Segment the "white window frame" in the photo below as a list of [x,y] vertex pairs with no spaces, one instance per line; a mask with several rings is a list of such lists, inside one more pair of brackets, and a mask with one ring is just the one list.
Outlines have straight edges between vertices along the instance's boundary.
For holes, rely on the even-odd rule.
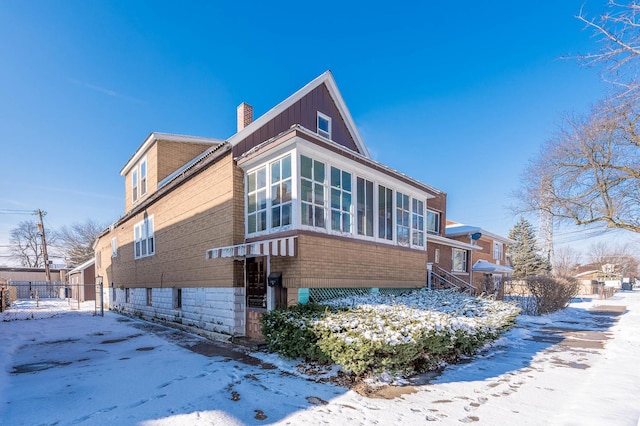
[[[353,229],[353,216],[352,212],[353,202],[353,187],[352,183],[353,175],[352,173],[335,166],[330,166],[330,196],[330,230],[345,234],[351,234]],[[337,172],[337,182],[334,178],[334,172]],[[337,216],[337,222],[334,220]]]
[[[331,140],[332,136],[332,118],[318,111],[317,114],[317,132],[319,135]],[[327,129],[321,129],[321,123],[323,119],[327,124]]]
[[145,155],[136,166],[132,170],[132,200],[134,203],[147,193],[147,179],[148,167],[147,158]]
[[139,173],[140,181],[140,197],[141,197],[147,193],[147,160],[146,156],[140,161],[139,165],[140,175]]
[[[394,219],[394,190],[388,186],[379,184],[378,186],[378,238],[387,241],[393,241],[394,237],[394,230],[395,226]],[[381,191],[384,191],[384,197],[381,196]],[[384,229],[384,233],[380,231]]]
[[[467,273],[468,271],[467,262],[468,264],[468,254],[467,250],[456,248],[452,248],[452,272],[459,273]],[[462,254],[462,268],[457,268],[457,264],[460,262],[456,262],[456,254]]]
[[111,241],[112,257],[117,257],[118,251],[117,241],[117,237],[113,237]]
[[155,255],[155,245],[154,222],[154,216],[152,215],[134,225],[134,259],[139,259],[150,256]]
[[[307,155],[301,154],[298,158],[300,162],[299,168],[300,184],[300,209],[301,215],[300,220],[301,226],[317,229],[327,229],[327,196],[328,198],[327,177],[328,165],[324,162]],[[311,176],[307,177],[303,176],[302,158],[304,157],[312,161]],[[311,185],[310,194],[312,200],[305,200],[303,190],[305,186],[305,182]],[[321,164],[324,170],[324,174],[321,181],[316,173],[316,167]],[[304,210],[305,205],[308,213],[311,212],[311,217],[305,217]],[[318,194],[318,189],[322,189],[322,195]],[[318,219],[318,214],[322,214],[322,218]],[[311,223],[304,223],[310,218]]]
[[359,236],[366,237],[374,237],[375,223],[375,189],[376,187],[375,182],[357,175],[356,182],[356,215],[357,229],[355,230]]
[[[268,191],[269,187],[268,182],[268,174],[267,165],[265,164],[247,173],[246,184],[247,191],[246,200],[246,210],[245,214],[246,220],[246,235],[264,233],[269,229],[269,222],[268,218],[269,202]],[[253,229],[250,225],[252,220],[255,220],[255,226]],[[260,173],[264,174],[263,182],[261,182]],[[252,204],[251,197],[256,198]],[[255,185],[251,184],[252,180],[255,180]],[[259,225],[264,224],[264,229]],[[263,215],[264,221],[261,220]]]
[[410,202],[411,206],[411,243],[412,247],[425,248],[425,201],[417,198],[412,197]]
[[138,190],[139,186],[138,177],[138,171],[137,167],[133,169],[132,174],[132,201],[135,202],[138,200]]
[[493,259],[496,260],[502,260],[503,258],[503,243],[494,241],[493,244]]
[[[293,204],[292,200],[293,182],[293,172],[292,155],[288,154],[271,162],[268,169],[270,186],[269,185],[270,192],[268,199],[270,219],[267,224],[270,230],[285,230],[291,227],[293,220]],[[289,164],[288,169],[288,176],[285,165],[288,159]],[[284,214],[288,209],[288,215]],[[278,223],[275,222],[277,216]],[[284,220],[288,217],[288,221]]]
[[[426,220],[426,231],[431,234],[440,234],[440,212],[435,211],[433,210],[427,209]],[[430,229],[430,226],[429,226],[432,222],[430,218],[433,217],[436,219],[433,222],[435,226],[435,229]]]
[[[395,203],[396,221],[396,233],[397,243],[399,246],[410,247],[411,243],[411,197],[410,195],[400,191],[396,191]],[[406,234],[406,241],[405,238],[405,232]]]

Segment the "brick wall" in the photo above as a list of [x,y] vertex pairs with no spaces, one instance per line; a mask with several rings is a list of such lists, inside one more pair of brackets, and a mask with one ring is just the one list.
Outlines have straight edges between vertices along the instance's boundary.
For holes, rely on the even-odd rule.
[[160,140],[156,142],[157,146],[157,161],[154,169],[157,170],[156,175],[156,184],[197,156],[213,145],[207,144],[167,141]]
[[300,234],[297,240],[297,257],[271,257],[271,271],[283,272],[283,284],[288,288],[309,287],[329,287],[333,288],[354,287],[393,287],[397,288],[420,287],[426,285],[426,273],[427,251],[415,250],[345,238],[308,234]]
[[[231,179],[237,173],[230,153],[217,162],[175,189],[167,196],[148,206],[146,210],[133,216],[99,240],[98,245],[107,253],[111,253],[110,243],[113,236],[118,237],[118,256],[110,260],[112,265],[103,265],[109,282],[130,287],[232,287],[236,282],[237,267],[232,259],[205,260],[205,251],[213,247],[231,245],[239,238],[232,230],[243,229],[243,225],[237,225],[237,221],[243,223],[244,215],[237,215],[237,201],[232,200],[232,194],[243,189],[233,189],[238,179]],[[134,260],[134,225],[144,219],[145,214],[154,217],[156,254],[145,258]]]

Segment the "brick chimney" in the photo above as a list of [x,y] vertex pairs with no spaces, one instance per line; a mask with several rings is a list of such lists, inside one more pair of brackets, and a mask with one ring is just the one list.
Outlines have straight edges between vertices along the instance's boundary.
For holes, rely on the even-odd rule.
[[253,107],[247,103],[243,102],[237,108],[237,131],[239,132],[247,126],[253,121]]

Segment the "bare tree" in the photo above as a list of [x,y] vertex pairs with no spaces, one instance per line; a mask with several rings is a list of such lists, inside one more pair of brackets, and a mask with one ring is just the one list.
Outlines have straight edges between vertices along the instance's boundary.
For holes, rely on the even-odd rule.
[[522,212],[548,212],[556,219],[568,221],[578,225],[592,225],[603,224],[608,227],[640,232],[640,135],[637,128],[640,116],[635,104],[625,100],[622,104],[611,101],[601,103],[587,116],[566,116],[556,135],[544,144],[538,156],[529,162],[522,179],[521,191],[516,195],[521,204],[518,210]]
[[79,265],[94,257],[93,245],[98,234],[105,229],[105,225],[98,224],[90,219],[83,223],[77,223],[70,226],[63,226],[58,233],[57,236],[60,241],[64,256],[74,265]]
[[554,250],[553,269],[554,275],[559,276],[574,276],[577,268],[580,263],[581,254],[571,246],[564,246]]
[[[10,250],[12,258],[16,259],[22,266],[27,267],[39,268],[44,266],[44,259],[42,243],[42,239],[37,227],[37,223],[31,219],[26,221],[21,221],[18,226],[10,231]],[[48,235],[48,244],[55,244],[55,236],[53,232]]]
[[609,1],[607,12],[595,18],[587,16],[582,8],[577,18],[593,31],[594,36],[598,43],[599,49],[593,52],[580,55],[581,62],[590,65],[600,64],[604,65],[604,71],[603,78],[607,81],[614,84],[622,96],[633,92],[640,88],[640,82],[635,72],[638,68],[638,59],[640,59],[640,5],[634,0],[625,5],[614,1]]
[[637,248],[632,244],[628,243],[616,245],[601,241],[599,241],[590,245],[588,253],[588,261],[596,266],[601,270],[604,265],[613,265],[614,269],[612,272],[623,274],[626,277],[635,277],[640,276],[640,258],[637,254]]

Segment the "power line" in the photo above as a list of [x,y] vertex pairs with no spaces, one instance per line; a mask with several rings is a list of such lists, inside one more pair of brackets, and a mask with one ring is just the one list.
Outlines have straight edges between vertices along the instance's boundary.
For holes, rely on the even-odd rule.
[[36,214],[36,210],[28,210],[8,209],[0,209],[0,214],[18,214],[16,215]]

